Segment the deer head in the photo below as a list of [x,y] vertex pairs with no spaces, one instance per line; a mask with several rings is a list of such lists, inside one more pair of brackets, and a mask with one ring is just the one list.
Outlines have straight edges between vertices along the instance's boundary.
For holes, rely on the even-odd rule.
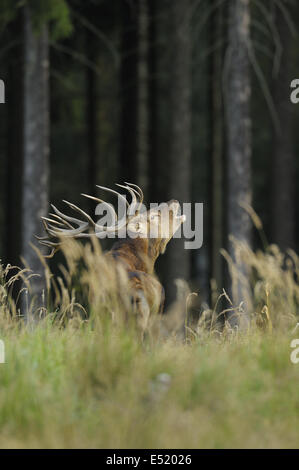
[[125,214],[120,220],[112,205],[96,197],[84,194],[82,195],[104,206],[110,214],[114,222],[110,225],[101,225],[93,220],[86,212],[74,204],[67,201],[64,201],[67,206],[81,215],[83,220],[66,215],[59,210],[52,204],[51,206],[53,210],[49,217],[42,217],[43,223],[47,236],[43,237],[37,237],[41,244],[51,248],[51,253],[45,257],[51,258],[59,248],[64,237],[81,238],[86,238],[94,236],[101,237],[106,234],[112,233],[116,234],[125,232],[125,237],[132,239],[142,239],[146,240],[149,247],[157,256],[165,251],[166,245],[180,226],[185,220],[185,216],[180,214],[180,204],[174,200],[169,201],[147,211],[143,205],[143,192],[138,186],[131,183],[125,183],[125,185],[118,184],[117,186],[123,188],[130,194],[131,199],[130,204],[124,195],[112,189],[101,186],[96,187],[118,196],[119,200],[126,209]]

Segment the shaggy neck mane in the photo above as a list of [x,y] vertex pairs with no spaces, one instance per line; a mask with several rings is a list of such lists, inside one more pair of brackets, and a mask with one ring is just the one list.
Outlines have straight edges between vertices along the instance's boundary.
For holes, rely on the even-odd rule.
[[120,240],[114,244],[111,250],[114,259],[124,261],[130,269],[143,271],[150,274],[154,272],[154,264],[160,253],[161,240],[157,239],[139,238],[134,239],[130,238],[125,238],[127,239]]

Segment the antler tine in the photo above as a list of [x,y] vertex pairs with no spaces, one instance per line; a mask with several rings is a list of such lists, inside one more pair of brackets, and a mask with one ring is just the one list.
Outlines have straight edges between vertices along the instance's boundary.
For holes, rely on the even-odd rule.
[[33,236],[38,240],[40,244],[47,246],[57,246],[60,244],[57,242],[51,242],[47,236],[42,237],[35,235]]
[[[89,195],[81,193],[81,195],[97,202],[99,202],[107,206],[109,211],[112,211],[116,221],[118,221],[117,213],[116,212],[112,204],[108,203],[105,201],[96,197]],[[95,223],[94,225],[97,233],[101,231],[105,232],[114,231],[118,229],[119,228],[118,225],[117,225],[110,227],[105,226],[101,225]]]
[[39,241],[40,244],[51,248],[56,247],[60,246],[59,245],[58,241],[56,244],[56,242],[52,242],[48,240],[49,241]]
[[136,211],[138,214],[140,211],[140,209],[142,205],[143,199],[143,195],[141,195],[139,191],[138,192],[135,188],[131,187],[133,188],[130,188],[137,196],[139,200],[138,207]]
[[99,198],[89,195],[82,193],[80,194],[85,197],[95,201],[102,204],[106,205],[109,209],[110,210],[112,210],[117,221],[117,215],[114,208],[112,204],[108,203],[105,201]]
[[42,220],[44,224],[45,229],[49,235],[56,237],[63,236],[73,236],[78,234],[84,231],[88,227],[88,222],[84,222],[80,220],[66,215],[61,212],[53,205],[51,205],[53,209],[61,218],[64,222],[64,217],[67,221],[71,221],[79,226],[76,228],[66,229],[55,227],[50,223],[49,225],[49,220],[57,224],[59,222],[53,220],[42,217]]
[[95,226],[95,223],[93,219],[84,211],[80,208],[74,204],[65,200],[62,201],[67,204],[69,207],[83,215],[90,223],[93,226]]
[[[46,235],[46,237],[42,237],[36,236],[35,237],[39,242],[42,245],[51,248],[51,250],[50,254],[46,255],[44,255],[44,257],[49,259],[53,257],[55,253],[59,250],[59,242],[51,242]],[[51,236],[51,235],[48,228],[47,222],[44,220],[42,220],[42,222],[47,233]]]
[[49,259],[53,258],[54,254],[58,251],[59,247],[56,247],[52,248],[52,249],[49,255],[44,255],[44,258]]
[[67,221],[62,219],[61,217],[56,214],[52,213],[48,214],[52,216],[50,217],[53,217],[57,219],[62,223],[72,229],[74,229],[74,227]]
[[50,241],[47,237],[39,237],[36,235],[34,235],[35,237],[38,241],[40,245],[46,246],[49,248],[51,248],[51,252],[47,255],[44,255],[44,258],[53,258],[54,254],[59,250],[59,243],[51,242]]
[[57,221],[52,221],[54,220],[41,216],[42,222],[47,233],[48,233],[53,236],[56,236],[56,230],[58,235],[61,231],[64,230],[59,227],[54,226],[49,222],[54,222],[58,225],[62,225],[61,223]]
[[49,230],[47,222],[43,219],[43,216],[41,219],[45,230],[48,234],[49,233],[48,230]]
[[48,223],[55,224],[60,226],[64,226],[64,223],[60,222],[57,220],[51,219],[47,217],[42,216],[42,217],[40,218]]
[[[48,224],[44,223],[44,226],[47,233],[51,236],[56,238],[61,237],[83,238],[85,238],[83,237],[89,238],[94,234],[90,233],[83,233],[83,231],[87,228],[88,224],[88,222],[83,222],[84,226],[71,230],[61,230],[63,229],[54,230],[52,229],[50,224]],[[46,237],[37,237],[40,241],[41,244],[46,244],[49,246],[58,246],[59,248],[60,243],[58,242],[52,242]]]
[[[136,191],[131,188],[127,185],[126,186],[121,184],[116,183],[117,186],[125,189],[129,192],[132,198],[131,202],[129,206],[130,208],[131,206],[136,207],[137,205],[137,199],[135,193]],[[139,207],[139,202],[138,205]]]
[[50,220],[46,218],[44,218],[42,216],[42,220],[44,223],[45,221],[44,226],[48,232],[50,230],[54,233],[57,229],[57,231],[61,231],[62,229],[58,227],[54,226],[48,222]]
[[88,222],[84,222],[81,220],[74,218],[76,217],[71,217],[58,210],[54,205],[55,204],[51,204],[51,206],[54,211],[62,220],[66,220],[68,222],[73,222],[73,223],[78,225],[78,228],[70,229],[71,230],[58,229],[58,234],[73,235],[75,235],[82,232],[87,228],[88,224]]
[[138,185],[131,183],[125,182],[125,184],[130,186],[133,188],[131,189],[136,188],[137,191],[139,195],[140,199],[140,208],[144,200],[144,195],[142,190]]
[[46,236],[41,237],[41,236],[34,235],[35,238],[39,241],[43,241],[48,239],[48,237]]
[[118,192],[114,190],[103,186],[97,185],[98,188],[112,193],[115,194],[123,200],[124,203],[125,201],[126,206],[129,207],[129,204],[127,200],[123,195]]
[[[113,209],[115,217],[118,222],[115,226],[104,226],[96,225],[97,231],[97,233],[104,232],[102,231],[109,232],[115,232],[119,230],[124,227],[127,223],[127,220],[125,216],[122,221],[118,221],[118,218],[113,206],[112,206],[106,202],[92,196],[85,195],[85,196],[95,200],[97,200],[105,204],[111,209]],[[130,206],[130,205],[125,197],[120,193],[112,189],[103,186],[97,185],[96,187],[117,195],[126,205],[127,208],[131,207]]]
[[[48,233],[54,236],[59,237],[59,236],[66,237],[72,237],[74,238],[81,234],[85,231],[88,226],[88,222],[82,222],[80,226],[77,228],[72,230],[70,229],[61,229],[53,230],[53,228],[48,228]],[[84,235],[88,236],[91,234],[85,234]]]
[[54,236],[58,236],[66,234],[68,234],[68,233],[72,235],[77,233],[81,233],[82,232],[78,232],[78,228],[76,229],[65,229],[53,226],[53,225],[48,223],[47,225],[49,230],[50,230],[52,235]]
[[54,211],[63,221],[65,220],[69,222],[72,222],[80,226],[84,224],[86,224],[86,222],[82,222],[82,221],[76,218],[68,216],[60,211],[52,204],[51,205],[51,206]]

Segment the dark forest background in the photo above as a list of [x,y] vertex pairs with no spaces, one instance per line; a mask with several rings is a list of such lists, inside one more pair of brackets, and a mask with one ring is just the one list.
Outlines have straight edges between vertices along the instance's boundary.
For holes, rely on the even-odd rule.
[[[157,264],[157,271],[166,287],[168,300],[174,297],[174,279],[179,277],[189,280],[193,288],[200,291],[203,300],[209,300],[211,278],[220,288],[225,285],[226,271],[219,249],[223,247],[230,249],[229,234],[258,248],[263,247],[247,210],[252,206],[262,220],[265,236],[269,243],[277,243],[283,251],[289,248],[298,249],[298,188],[299,106],[290,103],[291,81],[299,76],[298,2],[283,0],[29,0],[0,0],[0,77],[5,83],[5,104],[0,104],[0,256],[2,262],[19,265],[21,255],[37,273],[41,268],[34,251],[28,246],[34,235],[43,233],[40,218],[49,212],[49,201],[61,208],[65,198],[93,214],[95,209],[79,193],[97,194],[96,184],[113,187],[114,183],[127,181],[141,185],[147,202],[162,202],[174,197],[182,202],[204,202],[204,244],[200,250],[183,250],[183,240],[173,240]],[[60,255],[51,261],[54,271]]]

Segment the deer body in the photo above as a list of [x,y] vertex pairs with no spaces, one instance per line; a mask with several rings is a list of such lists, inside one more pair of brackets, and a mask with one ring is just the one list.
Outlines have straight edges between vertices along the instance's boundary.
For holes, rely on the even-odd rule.
[[[142,191],[136,185],[126,184],[126,186],[118,185],[129,191],[132,197],[131,204],[128,204],[128,215],[123,222],[118,222],[111,227],[101,226],[95,223],[89,215],[73,204],[66,202],[70,207],[80,213],[88,221],[83,221],[65,215],[52,206],[54,212],[51,219],[43,218],[44,226],[48,236],[39,239],[41,243],[52,248],[51,257],[60,246],[61,238],[68,235],[75,238],[95,236],[90,231],[91,226],[97,234],[110,231],[117,232],[125,228],[127,236],[118,240],[106,255],[112,261],[122,266],[127,274],[128,282],[128,293],[130,297],[132,306],[132,313],[136,315],[137,323],[142,335],[147,327],[150,316],[157,313],[162,313],[164,301],[164,290],[154,272],[154,265],[159,255],[165,252],[166,246],[176,231],[186,218],[179,214],[180,205],[177,201],[172,200],[156,208],[141,212],[143,197]],[[86,196],[101,203],[108,204],[97,198]],[[117,194],[114,190],[99,187]],[[117,216],[113,208],[112,210],[117,221]],[[53,237],[60,240],[52,241]]]
[[132,312],[136,315],[137,323],[142,333],[146,330],[150,316],[163,312],[164,300],[165,296],[163,287],[154,272],[154,265],[157,258],[152,251],[148,239],[142,239],[138,238],[134,240],[126,239],[115,243],[112,248],[106,255],[112,257],[115,262],[121,264],[127,273],[129,285],[129,293],[131,297],[132,307]]

